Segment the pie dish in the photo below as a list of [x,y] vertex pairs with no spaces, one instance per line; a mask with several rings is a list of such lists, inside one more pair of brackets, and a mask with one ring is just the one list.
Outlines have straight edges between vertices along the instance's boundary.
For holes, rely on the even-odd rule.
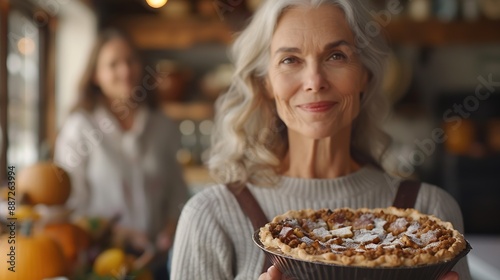
[[272,221],[254,233],[254,241],[285,275],[294,279],[437,279],[452,269],[455,264],[471,250],[470,246],[459,232],[453,229],[452,225],[433,216],[423,214],[413,209],[401,209],[391,207],[374,209],[357,209],[343,208],[332,211],[328,209],[291,211],[276,217]]
[[378,266],[394,267],[403,266],[412,266],[436,263],[452,259],[466,247],[465,238],[448,222],[444,222],[433,216],[423,214],[414,209],[401,209],[393,207],[385,208],[369,209],[365,208],[359,209],[341,208],[333,211],[329,209],[290,211],[275,218],[260,230],[260,239],[264,246],[280,250],[284,254],[307,261],[316,261],[335,264],[373,267]]

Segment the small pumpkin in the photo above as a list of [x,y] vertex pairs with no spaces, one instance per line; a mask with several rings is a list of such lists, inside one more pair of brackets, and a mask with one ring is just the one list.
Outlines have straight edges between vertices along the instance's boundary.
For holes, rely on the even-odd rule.
[[95,260],[93,266],[93,272],[97,275],[107,277],[111,276],[117,278],[123,277],[127,275],[131,277],[131,279],[142,280],[153,280],[154,278],[150,269],[146,267],[146,263],[143,262],[144,258],[148,258],[147,263],[151,260],[146,256],[142,256],[138,258],[130,254],[126,254],[123,249],[117,247],[115,248],[110,248],[100,253]]
[[89,248],[90,244],[90,236],[82,229],[78,226],[70,223],[55,223],[53,224],[48,224],[41,230],[41,234],[51,237],[55,241],[60,245],[65,256],[70,262],[75,263],[78,259],[78,254],[83,251]]
[[97,275],[102,276],[115,276],[125,275],[132,269],[134,260],[135,260],[132,256],[126,255],[122,249],[118,248],[110,248],[100,253],[97,257],[93,265],[93,270]]
[[16,184],[18,191],[26,196],[26,201],[30,204],[38,204],[57,205],[64,204],[68,198],[71,190],[71,184],[69,176],[65,170],[51,162],[40,162],[27,167],[21,170],[18,175]]
[[[39,235],[35,236],[25,236],[17,233],[14,240],[13,237],[9,239],[10,235],[3,235],[0,239],[0,256],[7,259],[6,267],[4,260],[0,270],[0,279],[19,280],[31,279],[36,280],[61,276],[67,276],[66,261],[62,251],[58,244],[48,236]],[[10,258],[9,254],[12,254],[11,246],[15,246],[15,257]],[[15,273],[8,268],[15,266]],[[12,241],[15,240],[15,245]],[[9,244],[9,240],[12,242]]]

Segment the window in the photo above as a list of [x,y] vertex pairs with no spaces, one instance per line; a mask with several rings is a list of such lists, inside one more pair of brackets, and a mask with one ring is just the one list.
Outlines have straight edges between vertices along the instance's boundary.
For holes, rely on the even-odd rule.
[[7,135],[8,139],[7,156],[8,164],[14,166],[18,169],[37,161],[40,153],[39,148],[39,144],[40,126],[38,122],[41,119],[39,106],[41,94],[39,76],[40,78],[39,68],[40,64],[39,57],[40,43],[39,32],[36,26],[28,16],[18,11],[14,10],[9,13],[8,24],[7,74],[8,96],[7,108],[8,110],[7,120],[8,118]]
[[0,140],[0,181],[5,179],[6,170],[7,166],[16,166],[16,171],[45,157],[43,146],[46,140],[47,131],[46,100],[52,100],[45,84],[48,77],[47,54],[49,43],[48,31],[50,20],[49,15],[27,1],[0,0],[0,34],[1,38],[0,53],[0,111],[0,125],[1,129]]

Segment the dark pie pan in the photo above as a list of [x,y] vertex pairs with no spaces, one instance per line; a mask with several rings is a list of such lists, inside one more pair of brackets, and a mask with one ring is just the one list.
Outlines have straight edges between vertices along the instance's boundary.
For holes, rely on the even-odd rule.
[[286,276],[290,279],[295,280],[397,280],[437,280],[452,269],[459,260],[467,255],[472,248],[468,242],[466,242],[466,248],[454,258],[448,261],[433,264],[408,267],[370,267],[348,266],[300,260],[269,249],[265,248],[259,238],[259,230],[253,234],[253,242],[265,253],[267,258]]

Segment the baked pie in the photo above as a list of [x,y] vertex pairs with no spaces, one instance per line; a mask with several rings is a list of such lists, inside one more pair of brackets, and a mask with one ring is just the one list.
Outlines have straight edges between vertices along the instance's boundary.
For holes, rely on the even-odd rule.
[[466,248],[466,242],[462,234],[453,228],[451,223],[442,221],[434,216],[423,214],[413,209],[401,209],[393,207],[385,208],[369,209],[365,208],[360,209],[340,208],[333,211],[329,209],[290,211],[277,217],[260,229],[259,239],[266,248],[301,260],[353,266],[378,267],[406,267],[432,264],[451,260]]

